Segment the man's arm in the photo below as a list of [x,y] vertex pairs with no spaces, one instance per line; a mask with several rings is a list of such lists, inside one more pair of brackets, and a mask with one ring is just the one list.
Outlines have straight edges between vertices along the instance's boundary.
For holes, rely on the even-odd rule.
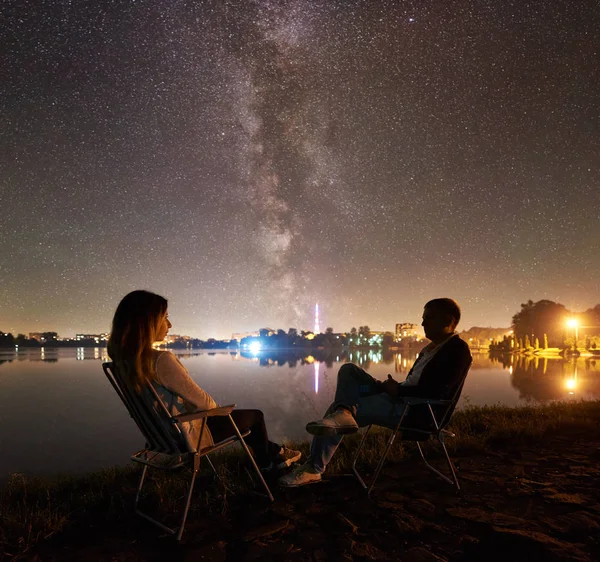
[[388,376],[387,380],[381,382],[378,380],[378,386],[381,392],[384,392],[392,396],[398,396],[398,388],[402,385],[398,381],[394,380],[390,373]]

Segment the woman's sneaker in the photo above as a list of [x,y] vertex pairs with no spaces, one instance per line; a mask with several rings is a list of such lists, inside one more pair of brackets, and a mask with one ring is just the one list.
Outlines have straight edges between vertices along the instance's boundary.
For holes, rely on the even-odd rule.
[[321,474],[315,471],[310,460],[302,464],[297,466],[289,473],[279,478],[278,483],[284,487],[297,487],[321,481]]
[[274,462],[276,469],[281,469],[289,467],[292,463],[296,462],[301,459],[302,453],[299,451],[290,449],[284,446],[282,446],[280,451]]

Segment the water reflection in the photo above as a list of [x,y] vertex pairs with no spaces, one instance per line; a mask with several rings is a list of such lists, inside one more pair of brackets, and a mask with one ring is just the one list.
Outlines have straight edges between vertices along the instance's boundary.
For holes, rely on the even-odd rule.
[[575,362],[572,375],[565,380],[565,387],[569,392],[570,394],[574,394],[577,389],[578,383],[578,366],[576,360]]
[[[595,358],[571,358],[507,355],[489,356],[475,353],[470,379],[474,378],[473,373],[482,371],[496,365],[507,373],[510,384],[518,393],[520,399],[526,402],[543,402],[565,399],[600,398],[600,360]],[[305,350],[287,350],[212,352],[197,350],[174,351],[183,360],[228,355],[233,362],[248,363],[263,367],[288,367],[292,369],[311,369],[314,394],[322,393],[324,380],[331,381],[340,365],[346,362],[352,362],[375,374],[394,373],[396,380],[404,380],[418,354],[414,351],[406,350],[399,352],[368,350],[336,351],[317,349],[309,352]],[[88,348],[84,347],[65,349],[42,347],[17,350],[0,350],[0,366],[17,361],[53,363],[70,359],[80,361],[109,361],[106,347]]]
[[[90,470],[125,462],[131,453],[143,446],[141,435],[100,368],[100,362],[108,359],[105,347],[93,348],[0,350],[0,477],[10,471],[56,472]],[[267,351],[256,353],[232,351],[175,350],[193,379],[223,404],[235,403],[241,408],[259,408],[264,411],[271,437],[276,441],[306,438],[305,426],[308,421],[322,416],[334,397],[338,368],[347,361],[357,363],[378,380],[385,380],[388,374],[403,381],[418,354],[405,349],[399,353],[356,350],[349,352],[318,350]],[[566,361],[559,358],[522,357],[510,356],[491,359],[485,354],[476,355],[459,405],[501,404],[515,406],[533,401],[539,403],[558,399],[575,400],[600,397],[600,360],[580,358]],[[24,420],[17,426],[11,421],[15,419]],[[38,461],[41,455],[45,460],[42,467]],[[26,440],[32,447],[21,446]]]
[[257,362],[262,366],[287,366],[294,368],[299,365],[310,365],[316,362],[325,364],[327,368],[331,368],[333,364],[340,361],[344,362],[348,360],[348,354],[337,354],[323,350],[314,350],[310,351],[304,350],[265,350],[257,351],[243,350],[236,353],[236,360],[249,360]]
[[512,386],[519,391],[520,397],[526,401],[545,402],[553,400],[588,398],[600,398],[600,361],[594,358],[572,358],[568,360],[561,358],[529,356],[508,356],[491,357],[492,361],[500,363],[510,373]]
[[32,361],[34,362],[39,361],[49,363],[57,363],[59,359],[59,349],[55,348],[48,348],[42,347],[32,349],[15,351],[16,359],[19,361]]
[[101,347],[89,348],[85,347],[69,348],[60,348],[39,347],[34,348],[22,348],[17,350],[7,349],[0,349],[0,365],[12,362],[16,360],[22,362],[40,362],[55,363],[61,360],[76,358],[75,359],[80,361],[87,360],[97,360],[108,361],[109,357],[105,347]]
[[[254,352],[249,350],[232,351],[172,350],[180,359],[187,359],[202,356],[213,357],[219,355],[228,354],[232,361],[250,361],[264,367],[275,366],[287,366],[292,368],[315,363],[323,363],[326,369],[330,369],[337,365],[347,362],[355,363],[367,371],[374,366],[383,365],[393,365],[395,374],[406,375],[418,354],[414,351],[401,352],[369,350],[335,351],[319,349],[310,351],[306,350],[283,349],[281,350],[263,350]],[[42,348],[27,348],[16,351],[2,351],[0,364],[15,360],[33,362],[37,361],[54,362],[74,357],[77,361],[97,360],[106,361],[110,360],[106,348],[102,347],[52,348],[40,347]]]
[[[243,350],[238,352],[231,352],[232,359],[236,361],[243,360],[248,360],[256,362],[262,366],[284,366],[295,367],[299,365],[309,365],[315,362],[323,363],[327,369],[331,369],[334,365],[349,362],[355,363],[367,371],[375,365],[393,365],[395,373],[407,375],[417,356],[417,351],[401,353],[390,351],[362,350],[337,352],[323,350],[313,350],[309,353],[305,350],[265,350],[257,351]],[[187,357],[187,354],[182,354],[181,357]],[[188,356],[199,355],[195,353]]]

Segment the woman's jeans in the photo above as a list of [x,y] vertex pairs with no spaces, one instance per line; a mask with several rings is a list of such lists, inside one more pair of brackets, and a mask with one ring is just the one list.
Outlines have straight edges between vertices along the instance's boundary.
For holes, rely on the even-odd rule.
[[[339,369],[334,402],[329,407],[325,415],[332,413],[338,406],[343,406],[351,410],[359,427],[375,424],[391,427],[395,427],[399,420],[404,409],[403,405],[398,403],[388,394],[380,390],[378,381],[362,369],[352,363],[346,363]],[[315,472],[323,473],[338,447],[344,435],[337,435],[328,436],[315,436],[312,441],[311,448],[311,459]]]
[[[250,429],[251,433],[244,439],[248,446],[252,449],[258,465],[261,467],[267,467],[271,461],[276,460],[281,448],[278,444],[269,441],[263,413],[261,410],[249,409],[232,410],[231,416],[242,434],[246,429]],[[235,434],[234,430],[228,417],[226,416],[215,416],[208,419],[207,425],[210,430],[215,443]]]

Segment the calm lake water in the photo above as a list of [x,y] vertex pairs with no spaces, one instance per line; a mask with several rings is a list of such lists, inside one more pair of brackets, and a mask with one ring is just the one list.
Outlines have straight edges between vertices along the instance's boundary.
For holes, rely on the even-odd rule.
[[[101,362],[108,360],[105,348],[41,349],[14,352],[0,351],[0,480],[13,472],[41,474],[82,472],[129,462],[129,456],[144,445],[144,440],[103,373]],[[378,379],[384,380],[389,372],[398,380],[404,379],[415,358],[415,353],[383,355],[364,352],[326,358],[309,356],[291,357],[284,353],[259,357],[226,352],[176,352],[193,378],[221,404],[235,403],[240,407],[262,409],[265,413],[270,436],[274,441],[308,438],[303,428],[307,422],[321,416],[333,398],[337,371],[344,362],[351,361],[360,365]],[[506,358],[504,364],[482,354],[474,356],[474,363],[465,385],[460,405],[502,404],[511,406],[560,400],[596,399],[600,397],[600,361],[584,360]]]

